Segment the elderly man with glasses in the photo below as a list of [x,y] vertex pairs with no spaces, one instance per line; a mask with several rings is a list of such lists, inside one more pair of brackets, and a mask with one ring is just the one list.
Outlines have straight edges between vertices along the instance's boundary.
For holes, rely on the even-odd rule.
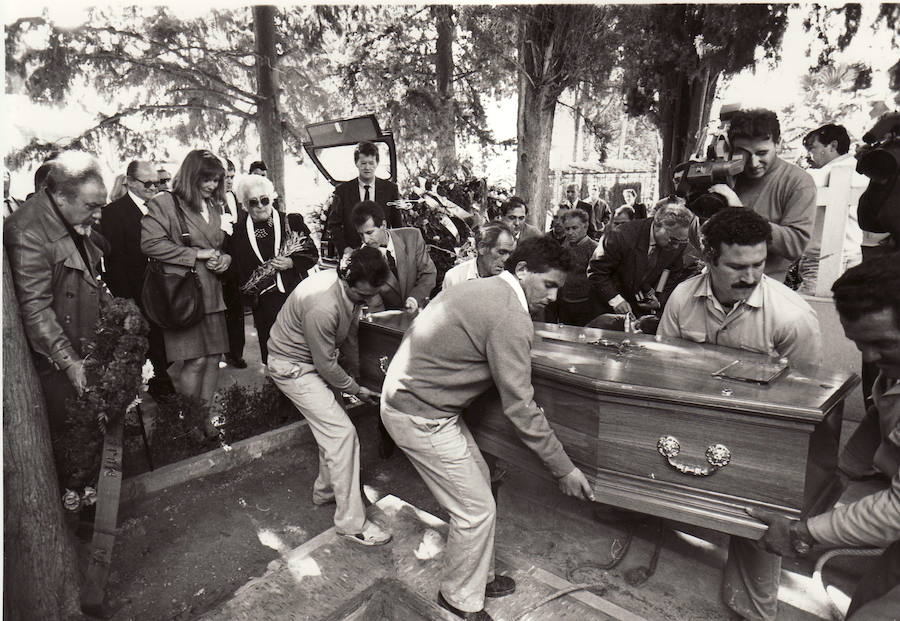
[[[109,249],[104,258],[105,269],[103,277],[114,296],[132,299],[141,307],[141,292],[148,258],[140,251],[141,219],[147,212],[146,202],[158,193],[160,184],[159,174],[154,165],[146,161],[134,160],[128,166],[126,172],[126,194],[102,208],[99,230],[109,243]],[[149,321],[150,327],[148,356],[154,368],[154,377],[150,383],[149,391],[157,398],[174,392],[173,385],[166,371],[168,365],[161,328]]]

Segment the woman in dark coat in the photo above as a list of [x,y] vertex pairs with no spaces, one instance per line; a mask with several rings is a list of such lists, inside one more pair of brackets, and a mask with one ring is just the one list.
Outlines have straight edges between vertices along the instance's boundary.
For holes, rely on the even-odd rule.
[[[284,214],[273,209],[274,201],[277,195],[271,181],[259,175],[248,175],[237,188],[238,199],[246,211],[234,228],[231,246],[240,285],[246,284],[257,268],[270,259],[276,271],[256,284],[253,291],[253,316],[259,342],[263,363],[267,363],[267,343],[270,331],[280,309],[297,284],[308,275],[308,270],[318,263],[318,253],[309,231],[300,214]],[[292,232],[297,233],[303,241],[289,256],[276,256]]]
[[[163,330],[168,361],[184,361],[180,379],[180,391],[203,402],[205,413],[217,386],[221,354],[229,350],[224,314],[225,306],[219,277],[228,269],[232,258],[222,249],[225,237],[221,227],[220,206],[224,199],[224,169],[218,158],[207,150],[195,150],[188,154],[174,178],[173,192],[160,192],[148,202],[148,213],[142,218],[141,250],[148,257],[159,260],[165,272],[183,274],[193,267],[197,271],[202,287],[206,316],[199,324],[180,330]],[[190,238],[189,245],[182,244],[179,220],[176,210],[182,211]],[[214,435],[216,431],[207,414],[205,420],[207,435]]]

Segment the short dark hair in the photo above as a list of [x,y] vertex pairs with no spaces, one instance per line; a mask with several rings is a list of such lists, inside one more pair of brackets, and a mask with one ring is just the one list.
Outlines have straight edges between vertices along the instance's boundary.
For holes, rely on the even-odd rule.
[[368,141],[360,141],[354,150],[354,162],[358,162],[361,156],[374,156],[377,162],[380,158],[379,150],[375,143]]
[[864,315],[887,309],[893,309],[895,322],[900,329],[900,253],[896,252],[871,258],[849,269],[834,282],[832,289],[835,306],[840,316],[851,321],[857,321]]
[[475,244],[476,248],[481,247],[493,248],[497,245],[500,235],[505,232],[511,236],[514,234],[508,224],[499,220],[493,220],[480,226],[475,234]]
[[824,146],[828,146],[832,141],[836,141],[836,150],[841,155],[845,154],[849,151],[850,139],[846,129],[842,125],[826,124],[808,133],[803,140],[803,144],[808,150],[816,140]]
[[256,170],[260,170],[267,171],[267,167],[264,161],[260,160],[261,161],[255,161],[251,163],[249,167],[248,172],[252,174],[252,171]]
[[561,244],[547,234],[529,238],[519,243],[505,264],[505,270],[515,274],[516,265],[524,260],[530,272],[543,273],[553,269],[558,269],[565,272],[569,271],[571,267],[571,258],[569,250],[561,246]]
[[524,208],[527,215],[528,209],[527,203],[521,198],[517,196],[512,196],[501,204],[500,209],[501,216],[506,216],[510,210],[521,207]]
[[351,221],[354,227],[358,227],[364,225],[370,217],[375,225],[380,227],[385,220],[385,215],[381,206],[377,203],[373,201],[359,201],[353,208],[351,212]]
[[339,268],[339,277],[352,286],[359,282],[366,282],[375,287],[381,287],[387,281],[389,270],[387,263],[378,249],[367,246],[362,246],[351,253],[346,261]]
[[574,218],[580,219],[582,223],[587,224],[588,222],[588,216],[587,212],[579,208],[571,209],[561,210],[560,219],[564,222],[569,219]]
[[35,192],[39,192],[46,184],[46,182],[52,168],[52,162],[43,162],[36,170],[34,174],[34,182]]
[[728,140],[733,143],[736,138],[751,139],[764,139],[769,138],[776,143],[780,141],[780,125],[777,115],[772,111],[766,109],[758,108],[759,109],[739,110],[733,114],[728,131]]
[[236,169],[235,165],[232,160],[228,159],[230,158],[225,158],[226,164],[226,170],[229,171],[235,171]]
[[706,261],[714,262],[720,256],[723,244],[749,246],[771,241],[772,237],[770,223],[761,216],[751,209],[743,207],[733,207],[719,210],[700,228],[703,239],[703,254]]
[[126,176],[134,179],[137,173],[138,168],[141,163],[140,160],[132,160],[128,165],[126,171]]

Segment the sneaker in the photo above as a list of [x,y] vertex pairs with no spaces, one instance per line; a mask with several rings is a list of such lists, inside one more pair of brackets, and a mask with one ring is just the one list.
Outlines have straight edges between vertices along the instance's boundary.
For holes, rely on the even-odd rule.
[[485,597],[492,598],[497,598],[506,596],[515,592],[516,588],[516,584],[514,580],[507,576],[496,575],[493,581],[487,584],[485,588]]
[[438,598],[438,605],[449,611],[455,615],[463,619],[475,621],[493,621],[493,618],[483,609],[476,612],[466,612],[458,609],[448,602],[446,600],[439,591]]
[[343,533],[339,533],[341,536],[361,545],[372,546],[378,546],[386,544],[391,541],[392,537],[391,533],[387,532],[374,522],[366,520],[362,532],[354,534]]

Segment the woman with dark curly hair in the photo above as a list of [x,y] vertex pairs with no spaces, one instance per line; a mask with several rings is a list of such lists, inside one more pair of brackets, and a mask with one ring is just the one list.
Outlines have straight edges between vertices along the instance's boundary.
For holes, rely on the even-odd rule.
[[[201,282],[206,315],[198,324],[184,329],[163,331],[167,357],[170,362],[183,361],[180,383],[181,393],[204,401],[204,413],[217,387],[221,354],[227,352],[229,348],[224,315],[225,307],[219,278],[229,267],[232,257],[222,251],[225,236],[220,226],[220,206],[224,201],[224,169],[219,159],[208,150],[194,150],[188,154],[173,179],[173,190],[158,194],[148,202],[148,214],[142,218],[141,250],[146,255],[161,262],[165,272],[183,274],[192,268],[196,270]],[[185,245],[182,241],[178,210],[183,214],[189,239]],[[217,431],[205,414],[206,435],[214,435]]]

